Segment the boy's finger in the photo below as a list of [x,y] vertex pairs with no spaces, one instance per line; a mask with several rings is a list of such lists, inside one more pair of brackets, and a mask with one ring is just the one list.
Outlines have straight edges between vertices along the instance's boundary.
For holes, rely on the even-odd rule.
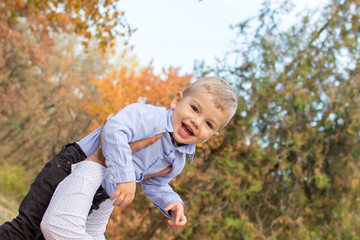
[[183,216],[180,218],[179,225],[180,226],[184,226],[187,222],[187,220],[185,216]]
[[168,227],[171,228],[175,228],[174,225],[174,223],[170,220],[168,220]]
[[115,192],[110,198],[110,200],[112,200],[116,199],[119,195],[120,193],[116,191]]
[[177,215],[179,214],[175,214],[174,219],[175,226],[176,224],[177,226],[180,222],[180,216]]
[[174,207],[175,203],[175,202],[171,203],[163,210],[165,211],[169,211],[170,210]]
[[115,206],[119,206],[123,201],[125,197],[125,195],[124,194],[120,194],[116,201],[115,201],[113,205]]
[[124,199],[122,203],[119,207],[125,207],[129,205],[133,201],[134,197],[130,195],[127,195]]
[[177,224],[169,220],[168,223],[168,227],[172,229],[179,227],[181,227],[185,225],[185,223],[179,223]]

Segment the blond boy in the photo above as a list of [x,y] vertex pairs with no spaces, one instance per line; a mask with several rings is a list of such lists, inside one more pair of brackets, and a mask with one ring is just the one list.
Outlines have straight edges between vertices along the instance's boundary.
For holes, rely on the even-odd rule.
[[[41,228],[46,239],[73,239],[77,238],[86,239],[104,239],[104,234],[107,222],[114,206],[125,207],[133,201],[135,194],[136,182],[140,182],[146,196],[168,217],[173,217],[173,221],[168,220],[168,226],[172,228],[184,226],[187,221],[184,211],[184,205],[179,195],[170,187],[169,182],[175,177],[180,174],[185,165],[186,155],[190,156],[191,162],[195,152],[195,145],[217,136],[222,128],[228,123],[235,113],[237,106],[237,96],[225,80],[214,77],[206,77],[198,80],[183,92],[179,91],[175,96],[170,104],[170,109],[142,104],[132,104],[124,108],[107,122],[104,127],[93,132],[79,143],[83,150],[97,148],[96,140],[101,136],[102,152],[106,160],[105,167],[91,161],[84,161],[75,165],[70,175],[60,184],[55,192],[41,223]],[[111,197],[100,205],[100,209],[88,215],[91,206],[92,198],[100,184]],[[128,143],[153,136],[160,133],[164,134],[157,142],[132,154]]]

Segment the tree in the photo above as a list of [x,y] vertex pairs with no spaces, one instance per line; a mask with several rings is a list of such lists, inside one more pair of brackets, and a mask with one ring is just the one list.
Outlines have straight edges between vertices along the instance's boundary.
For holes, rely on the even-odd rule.
[[233,27],[239,31],[238,46],[231,54],[238,60],[233,64],[224,62],[216,66],[205,66],[198,71],[199,75],[213,73],[231,81],[238,92],[241,101],[237,114],[216,140],[198,146],[198,153],[192,165],[188,164],[185,170],[173,183],[173,187],[185,200],[188,223],[186,228],[170,231],[166,229],[166,219],[152,207],[147,211],[141,210],[150,204],[141,197],[130,207],[117,216],[128,238],[137,239],[358,239],[360,226],[358,201],[360,189],[359,154],[360,117],[359,78],[359,25],[360,21],[359,3],[354,1],[334,1],[324,9],[304,12],[294,26],[280,26],[292,11],[292,5],[288,2],[273,6],[267,1],[258,17],[254,32],[248,26],[253,22],[247,21]]
[[66,142],[73,141],[84,135],[88,130],[91,118],[83,104],[91,97],[96,100],[95,88],[90,81],[105,72],[107,52],[113,45],[116,38],[126,44],[127,37],[131,35],[132,31],[126,21],[123,11],[118,10],[116,0],[112,1],[66,1],[46,0],[26,1],[22,0],[10,1],[5,0],[0,3],[0,121],[2,128],[0,135],[2,144],[0,148],[1,162],[8,162],[15,167],[30,168],[29,178],[33,177],[33,172],[37,172]]
[[156,105],[160,105],[168,108],[171,101],[177,91],[184,90],[190,83],[191,75],[179,76],[179,69],[171,67],[166,70],[164,68],[161,74],[155,74],[151,66],[138,70],[134,70],[122,65],[119,69],[114,67],[110,74],[100,79],[96,79],[92,82],[97,86],[102,99],[102,103],[95,102],[91,102],[88,107],[92,115],[98,115],[98,123],[94,125],[98,127],[109,113],[115,113],[120,109],[131,103],[139,102]]
[[190,181],[185,181],[182,187],[192,189],[188,196],[190,227],[183,231],[181,236],[201,237],[208,236],[214,239],[356,239],[359,234],[359,205],[356,200],[359,196],[359,152],[358,148],[360,131],[359,110],[360,101],[359,94],[359,69],[360,65],[359,50],[359,3],[354,1],[334,1],[317,16],[315,10],[303,15],[296,25],[287,28],[281,25],[289,15],[292,5],[285,1],[282,6],[271,6],[269,0],[264,6],[258,18],[258,24],[255,31],[249,31],[250,20],[233,27],[239,31],[238,48],[231,53],[238,61],[233,65],[223,64],[216,67],[202,68],[202,74],[213,72],[232,81],[243,101],[234,119],[224,131],[224,137],[216,146],[211,146],[200,156],[202,160],[199,169],[201,174],[197,173]]
[[[12,60],[11,76],[5,77],[1,91],[1,121],[2,130],[0,136],[1,142],[6,143],[0,147],[2,161],[21,165],[36,172],[53,156],[60,150],[61,146],[69,141],[74,141],[87,133],[92,117],[86,110],[84,103],[91,99],[96,100],[96,89],[90,80],[103,73],[107,63],[101,59],[102,53],[95,47],[92,51],[91,55],[78,52],[80,42],[76,40],[76,36],[72,35],[61,34],[57,36],[52,55],[48,57],[50,64],[41,68],[29,64],[29,55],[23,52],[21,48],[11,54]],[[10,78],[16,78],[17,84],[12,83]],[[16,45],[16,40],[9,43]]]
[[[15,36],[22,39],[26,35],[32,36],[25,45],[27,45],[27,50],[35,55],[34,58],[41,52],[49,51],[48,47],[52,45],[52,34],[56,32],[63,32],[70,33],[74,32],[78,35],[83,37],[83,44],[87,46],[89,39],[98,38],[101,47],[104,51],[108,46],[114,46],[115,38],[123,37],[126,43],[126,37],[131,35],[133,31],[129,26],[124,16],[124,11],[118,10],[118,0],[105,1],[93,0],[86,1],[74,0],[70,1],[48,0],[27,1],[21,0],[12,1],[6,0],[0,5],[0,22],[2,33],[1,38]],[[18,29],[18,24],[25,21],[32,27],[25,29]]]

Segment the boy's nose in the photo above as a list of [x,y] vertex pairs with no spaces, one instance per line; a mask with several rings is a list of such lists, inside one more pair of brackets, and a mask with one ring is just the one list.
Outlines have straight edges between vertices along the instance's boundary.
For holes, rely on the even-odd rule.
[[191,119],[191,121],[196,128],[200,127],[199,126],[198,120],[196,118],[192,118],[194,119]]

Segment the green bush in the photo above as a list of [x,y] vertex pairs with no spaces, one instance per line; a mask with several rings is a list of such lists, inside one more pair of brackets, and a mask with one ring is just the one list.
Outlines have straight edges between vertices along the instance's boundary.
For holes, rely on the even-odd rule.
[[0,188],[2,192],[6,194],[15,196],[16,200],[20,200],[24,197],[27,192],[29,188],[28,180],[29,176],[27,176],[26,171],[24,167],[20,165],[11,165],[6,162],[0,165]]

